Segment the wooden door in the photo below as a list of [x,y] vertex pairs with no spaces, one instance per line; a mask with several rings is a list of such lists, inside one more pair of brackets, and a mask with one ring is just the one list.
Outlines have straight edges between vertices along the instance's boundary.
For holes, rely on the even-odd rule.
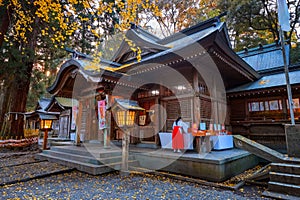
[[69,136],[69,116],[67,115],[62,115],[64,116],[60,116],[59,125],[59,133],[58,137],[61,138],[68,138]]

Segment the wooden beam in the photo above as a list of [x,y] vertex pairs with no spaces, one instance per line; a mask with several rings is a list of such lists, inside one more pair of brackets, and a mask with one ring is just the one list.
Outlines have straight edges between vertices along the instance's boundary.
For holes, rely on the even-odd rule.
[[164,97],[162,99],[163,101],[178,100],[176,99],[190,98],[194,97],[194,94],[190,93],[186,94],[178,95],[174,96]]
[[82,124],[81,124],[82,122],[82,118],[83,104],[82,100],[79,100],[78,117],[77,115],[76,124],[76,138],[75,142],[77,146],[80,146],[80,135]]
[[158,145],[159,143],[159,135],[157,134],[160,128],[160,114],[161,110],[160,112],[160,107],[158,107],[159,103],[159,99],[157,96],[155,99],[155,103],[157,106],[156,108],[158,109],[154,111],[157,113],[153,113],[158,117],[155,117],[154,128],[155,133],[154,131],[155,144]]
[[[197,128],[199,126],[201,118],[200,105],[201,107],[200,102],[200,98],[198,97],[194,97],[193,100],[193,108],[192,112],[193,114],[192,119],[192,123],[193,123],[197,124]],[[194,70],[193,83],[193,87],[196,94],[199,93],[200,93],[199,88],[199,79],[198,74],[196,70]]]
[[108,111],[107,108],[108,110],[111,106],[111,95],[108,95],[107,93],[106,97],[106,115],[105,113],[106,121],[106,128],[102,131],[104,131],[104,148],[110,148],[111,132],[112,129],[111,124],[112,124],[111,121],[111,111]]

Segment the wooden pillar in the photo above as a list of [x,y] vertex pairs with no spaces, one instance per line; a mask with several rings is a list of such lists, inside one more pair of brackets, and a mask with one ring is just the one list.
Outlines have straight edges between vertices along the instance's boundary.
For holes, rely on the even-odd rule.
[[47,150],[48,136],[48,129],[45,129],[44,133],[43,144],[43,150]]
[[110,143],[111,127],[111,111],[108,111],[107,108],[108,110],[111,106],[111,95],[106,95],[106,115],[105,114],[106,120],[106,128],[103,130],[104,134],[104,148],[110,148]]
[[201,119],[200,112],[200,99],[198,95],[200,93],[199,88],[199,83],[198,74],[196,70],[194,71],[193,82],[194,92],[195,94],[193,100],[193,109],[192,113],[193,113],[192,119],[192,123],[196,123],[198,128]]
[[[210,92],[211,92],[210,97],[211,95],[211,102],[212,114],[211,114],[213,118],[212,121],[213,124],[217,124],[219,123],[218,108],[218,99],[216,86],[214,86]],[[214,82],[215,84],[215,81]]]
[[[249,106],[250,101],[248,101],[245,97],[243,100],[244,102],[245,116],[244,120],[249,120],[250,119]],[[232,102],[231,105],[232,106],[233,106]]]
[[285,98],[288,98],[284,95],[283,94],[281,99],[282,103],[282,109],[283,115],[281,119],[288,119],[288,113],[287,104]]
[[159,102],[159,98],[157,96],[155,99],[155,106],[156,104],[155,108],[156,108],[154,112],[155,117],[156,116],[154,120],[154,132],[155,144],[158,145],[159,143],[159,136],[158,132],[160,131],[160,118],[161,120],[160,115],[161,110],[160,112]]
[[[160,124],[160,127],[162,127],[162,131],[165,132],[167,131],[167,120],[166,122],[167,118],[167,113],[164,113],[162,109],[160,112],[160,117],[161,115],[160,119],[160,123],[163,123],[164,123],[164,127],[162,124]],[[162,101],[160,102],[162,106],[162,107],[166,109],[167,105],[166,101]],[[165,114],[166,114],[166,118],[164,120],[166,121],[162,121],[163,117],[161,117]]]
[[86,123],[85,128],[84,136],[84,140],[92,140],[93,133],[92,130],[92,112],[95,112],[91,109],[95,109],[90,106],[94,104],[91,104],[91,100],[89,99],[85,99],[85,104],[87,113],[86,114],[86,120],[84,122]]
[[125,128],[122,138],[122,161],[121,172],[123,175],[127,175],[129,174],[128,165],[128,160],[129,148],[130,132],[126,129]]
[[[200,92],[199,87],[199,81],[198,72],[195,70],[194,69],[193,78],[194,98],[193,99],[192,122],[196,124],[198,129],[198,125],[199,126],[201,120],[200,109],[201,103],[200,105],[200,100],[199,96]],[[198,153],[202,153],[203,150],[202,149],[203,140],[202,137],[195,137],[195,141],[194,146],[196,150]]]
[[79,100],[78,115],[76,121],[76,133],[75,144],[78,146],[80,146],[80,135],[82,126],[81,122],[82,124],[82,116],[83,108],[83,104],[82,100]]

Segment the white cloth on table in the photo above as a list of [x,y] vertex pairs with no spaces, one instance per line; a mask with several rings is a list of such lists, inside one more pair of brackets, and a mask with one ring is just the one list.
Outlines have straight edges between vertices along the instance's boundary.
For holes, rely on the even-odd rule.
[[[162,149],[172,149],[172,133],[166,132],[160,132],[159,135]],[[193,149],[193,140],[194,138],[192,134],[183,134],[184,140],[184,149]]]
[[159,135],[162,149],[163,148],[168,149],[172,149],[172,133],[164,132],[160,132]]
[[234,144],[233,146],[233,139],[232,135],[221,135],[219,136],[210,136],[210,139],[213,143],[213,149],[216,150],[221,150],[226,149],[233,148]]

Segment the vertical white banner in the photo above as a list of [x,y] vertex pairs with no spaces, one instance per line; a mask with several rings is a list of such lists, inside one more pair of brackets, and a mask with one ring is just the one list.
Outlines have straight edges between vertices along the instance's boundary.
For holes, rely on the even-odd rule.
[[106,101],[104,100],[100,100],[102,101],[98,101],[98,114],[99,126],[99,130],[101,130],[105,128],[106,128],[105,111],[106,113]]
[[290,17],[288,9],[286,0],[277,0],[278,16],[278,20],[282,30],[285,31],[290,31],[290,25],[289,21]]
[[72,110],[71,123],[71,130],[75,130],[76,128],[76,123],[78,112],[78,106],[72,106]]

